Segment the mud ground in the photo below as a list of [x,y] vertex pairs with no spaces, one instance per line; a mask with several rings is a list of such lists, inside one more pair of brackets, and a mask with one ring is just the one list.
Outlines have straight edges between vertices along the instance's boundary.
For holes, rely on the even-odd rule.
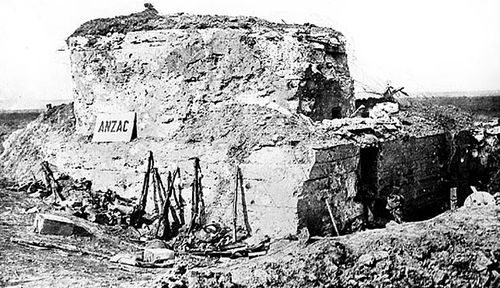
[[[189,270],[231,272],[233,282],[244,287],[484,287],[488,277],[487,267],[491,262],[490,252],[500,249],[500,207],[477,209],[462,209],[445,213],[427,221],[399,224],[391,223],[384,229],[369,230],[339,237],[311,239],[307,242],[295,239],[275,239],[267,255],[251,259],[207,259],[179,257],[179,265],[184,265]],[[54,211],[49,199],[43,200],[28,197],[25,193],[0,189],[0,278],[0,286],[13,287],[171,287],[164,279],[174,268],[142,268],[110,263],[107,258],[117,253],[139,251],[141,245],[130,241],[128,231],[120,228],[94,225],[91,230],[95,236],[90,238],[38,235],[32,232],[32,226],[36,213],[26,213],[31,208],[36,207],[41,212],[64,214],[64,211]],[[106,257],[98,257],[87,254],[19,245],[11,241],[13,237],[42,240],[73,245],[84,250],[102,254]]]
[[73,253],[55,249],[41,249],[37,247],[28,247],[11,242],[11,237],[19,237],[27,239],[39,238],[56,243],[72,244],[90,251],[102,253],[111,256],[115,252],[124,250],[129,251],[136,250],[133,243],[122,241],[119,237],[112,235],[118,231],[104,227],[98,228],[103,231],[99,236],[90,238],[38,235],[32,232],[32,227],[36,213],[26,214],[26,210],[37,206],[40,211],[49,211],[51,206],[38,199],[30,198],[23,192],[17,192],[0,189],[0,286],[14,287],[140,287],[145,282],[154,278],[155,274],[161,273],[161,269],[152,270],[144,268],[124,267],[110,263],[107,259],[79,253]]

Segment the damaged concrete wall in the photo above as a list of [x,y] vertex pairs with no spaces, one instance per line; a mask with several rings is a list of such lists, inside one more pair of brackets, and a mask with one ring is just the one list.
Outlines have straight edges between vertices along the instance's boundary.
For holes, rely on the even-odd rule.
[[121,33],[91,34],[95,25],[107,26],[103,18],[86,23],[67,40],[71,52],[72,74],[75,85],[75,109],[78,133],[91,134],[97,112],[123,112],[134,111],[138,113],[139,137],[170,137],[180,130],[187,120],[221,105],[258,105],[286,113],[299,111],[315,120],[331,119],[340,106],[342,116],[349,115],[353,108],[353,85],[349,73],[343,36],[335,30],[311,25],[290,25],[271,23],[260,19],[247,17],[202,16],[182,14],[158,16],[146,31],[128,31]]
[[403,197],[404,220],[408,221],[415,220],[421,220],[435,215],[445,210],[449,197],[449,191],[444,178],[445,167],[449,156],[449,144],[444,134],[436,134],[423,137],[411,137],[379,143],[379,153],[377,167],[377,198],[386,199],[391,194],[397,194]]
[[[314,151],[304,145],[274,145],[271,140],[263,137],[266,147],[257,143],[248,150],[242,149],[247,155],[239,161],[234,153],[234,143],[227,142],[201,143],[185,143],[148,140],[138,140],[128,143],[93,143],[86,137],[74,133],[75,122],[71,105],[55,108],[9,138],[5,152],[0,157],[0,171],[11,179],[24,182],[42,178],[39,163],[44,160],[49,162],[57,177],[63,173],[75,178],[85,178],[91,180],[93,189],[106,191],[110,189],[127,198],[139,197],[146,168],[148,151],[154,151],[155,164],[165,182],[167,177],[167,172],[179,167],[181,171],[181,185],[186,202],[191,203],[191,184],[194,177],[193,161],[189,159],[194,156],[200,157],[204,198],[207,206],[207,223],[214,222],[223,225],[229,225],[232,214],[232,202],[234,195],[235,165],[239,164],[242,170],[247,212],[254,235],[266,235],[277,237],[296,233],[298,222],[297,211],[297,194],[314,162]],[[148,212],[152,207],[152,193],[148,201]],[[185,218],[189,219],[191,210],[187,206]],[[243,215],[242,206],[239,205],[239,215]],[[243,226],[241,216],[239,225]]]
[[297,209],[300,227],[307,227],[309,231],[312,235],[326,235],[335,233],[325,201],[330,202],[335,219],[336,224],[340,231],[349,230],[354,221],[361,220],[363,212],[363,207],[357,198],[356,200],[357,193],[358,169],[360,148],[356,143],[329,146],[315,149],[315,161],[308,175],[308,180],[304,182],[299,197]]
[[[338,119],[329,125],[314,121],[349,115],[353,108],[352,83],[348,70],[343,37],[333,29],[304,25],[277,24],[250,17],[202,16],[181,14],[145,17],[139,14],[108,19],[99,19],[86,23],[69,38],[75,93],[74,109],[56,107],[52,116],[50,111],[25,129],[9,138],[9,148],[0,157],[0,167],[4,173],[19,181],[28,178],[37,170],[38,161],[46,160],[57,167],[58,172],[92,180],[94,189],[113,190],[126,197],[139,197],[149,149],[154,152],[156,166],[164,178],[169,170],[180,167],[185,198],[189,203],[193,169],[192,156],[200,157],[208,222],[230,224],[236,165],[241,165],[249,219],[255,234],[281,237],[296,233],[298,228],[306,227],[314,234],[331,234],[332,228],[325,202],[332,204],[335,219],[341,230],[349,229],[364,213],[360,196],[360,180],[374,181],[374,191],[382,200],[389,194],[391,185],[400,185],[409,212],[422,208],[441,195],[438,191],[440,157],[443,143],[440,135],[429,134],[408,138],[402,135],[417,134],[425,121],[434,122],[428,117],[414,117],[415,125],[367,123],[362,119]],[[97,114],[135,111],[138,115],[138,138],[129,143],[94,143],[89,140]],[[360,178],[360,166],[363,162],[362,138],[364,133],[380,141],[375,155],[363,173],[375,175]],[[437,130],[435,123],[426,124],[429,131]],[[69,122],[59,121],[60,116],[66,117]],[[352,127],[356,122],[365,129]]]
[[[127,16],[93,20],[83,25],[67,40],[71,55],[72,76],[74,83],[74,112],[76,120],[76,133],[67,139],[57,153],[47,155],[48,145],[42,145],[39,150],[42,157],[57,166],[59,170],[75,177],[85,177],[93,181],[95,189],[112,189],[127,197],[138,197],[148,149],[154,152],[156,165],[163,174],[177,166],[181,167],[183,188],[189,192],[193,174],[191,156],[201,157],[204,193],[206,198],[208,221],[229,223],[234,186],[234,165],[240,165],[243,173],[248,213],[255,233],[275,236],[293,234],[297,231],[297,195],[303,182],[309,178],[309,171],[314,164],[314,152],[308,143],[312,141],[309,125],[297,112],[318,120],[349,115],[353,109],[353,87],[348,68],[343,36],[333,29],[306,25],[277,24],[250,17],[203,16],[183,14],[160,16],[138,13]],[[89,141],[97,113],[137,112],[138,139],[130,143],[93,143]],[[191,193],[186,192],[187,202]]]
[[[189,202],[193,168],[191,157],[200,157],[208,222],[230,223],[234,184],[234,167],[239,164],[242,168],[248,213],[254,233],[274,236],[295,234],[297,227],[297,194],[315,162],[309,123],[296,113],[300,112],[316,120],[332,118],[340,105],[343,116],[349,114],[353,107],[352,81],[349,74],[342,35],[334,30],[310,25],[284,25],[248,17],[200,16],[180,14],[154,17],[154,23],[143,29],[102,33],[103,29],[114,30],[116,26],[109,24],[113,19],[99,19],[85,24],[68,39],[72,64],[72,74],[75,85],[74,103],[75,133],[52,138],[39,135],[40,143],[31,143],[30,133],[37,133],[29,129],[17,138],[33,149],[25,158],[18,148],[3,156],[7,164],[2,167],[17,179],[25,179],[38,169],[31,164],[45,159],[56,167],[57,172],[92,180],[94,190],[114,190],[126,197],[139,197],[149,149],[154,152],[156,166],[164,178],[169,170],[180,167],[185,198]],[[138,139],[129,143],[92,143],[90,138],[97,113],[114,113],[134,111],[138,114]],[[134,16],[126,16],[118,22],[135,20]]]

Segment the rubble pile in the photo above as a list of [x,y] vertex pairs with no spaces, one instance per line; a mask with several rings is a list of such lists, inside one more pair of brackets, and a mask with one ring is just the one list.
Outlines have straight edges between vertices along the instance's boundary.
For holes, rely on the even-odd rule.
[[[23,184],[11,185],[5,188],[12,191],[25,192],[30,198],[38,198],[51,205],[50,211],[62,211],[69,215],[73,215],[80,218],[99,224],[112,226],[117,225],[122,225],[127,226],[130,222],[130,215],[132,211],[134,203],[134,199],[129,199],[121,197],[111,190],[103,191],[93,191],[91,181],[84,178],[76,180],[65,174],[59,174],[57,179],[53,177],[49,183],[41,180],[28,182]],[[47,163],[43,161],[40,166],[46,167]]]
[[391,223],[386,229],[367,231],[343,237],[313,241],[306,246],[286,245],[274,254],[273,259],[260,259],[258,263],[244,264],[233,267],[233,279],[248,279],[246,273],[252,273],[253,279],[243,282],[249,287],[408,287],[492,287],[494,263],[498,263],[500,248],[497,239],[500,226],[498,219],[500,211],[498,208],[478,209],[462,208],[453,213],[446,213],[426,222],[401,224]]

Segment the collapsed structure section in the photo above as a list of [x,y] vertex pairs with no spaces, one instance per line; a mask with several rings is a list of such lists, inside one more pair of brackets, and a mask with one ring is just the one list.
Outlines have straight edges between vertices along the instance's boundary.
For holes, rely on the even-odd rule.
[[[307,227],[310,233],[314,235],[320,235],[336,233],[334,225],[340,225],[336,228],[341,232],[348,231],[358,225],[358,229],[361,227],[359,222],[363,215],[362,204],[356,197],[357,195],[358,169],[360,158],[360,147],[354,143],[333,146],[315,149],[315,160],[314,164],[309,172],[308,179],[303,183],[302,192],[298,202],[297,211],[300,222],[300,227]],[[335,215],[333,221],[327,206],[330,205],[331,212]]]

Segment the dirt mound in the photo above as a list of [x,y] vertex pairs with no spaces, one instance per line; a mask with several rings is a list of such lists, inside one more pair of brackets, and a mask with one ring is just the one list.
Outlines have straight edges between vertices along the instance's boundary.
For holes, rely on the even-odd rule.
[[72,104],[64,104],[51,108],[43,113],[30,123],[23,129],[14,132],[4,143],[5,151],[0,156],[0,171],[4,171],[4,175],[9,178],[13,178],[22,179],[21,174],[26,178],[32,178],[34,174],[32,168],[37,165],[43,160],[51,154],[56,152],[60,145],[63,145],[67,138],[73,134],[75,130],[75,118]]
[[4,112],[0,111],[0,155],[4,149],[2,144],[5,139],[13,132],[26,126],[30,122],[36,118],[40,113],[32,111],[25,112],[18,111],[20,112],[7,112],[9,111]]
[[[275,251],[269,259],[259,259],[250,264],[244,263],[229,267],[237,279],[244,279],[248,287],[463,287],[484,287],[489,275],[487,269],[493,262],[492,252],[499,251],[500,247],[497,240],[500,235],[500,212],[498,208],[468,210],[464,208],[452,213],[448,212],[433,219],[422,222],[400,224],[390,223],[386,229],[371,230],[336,238],[320,240],[306,246],[295,243],[284,244]],[[250,280],[246,273],[250,273],[254,276]]]

